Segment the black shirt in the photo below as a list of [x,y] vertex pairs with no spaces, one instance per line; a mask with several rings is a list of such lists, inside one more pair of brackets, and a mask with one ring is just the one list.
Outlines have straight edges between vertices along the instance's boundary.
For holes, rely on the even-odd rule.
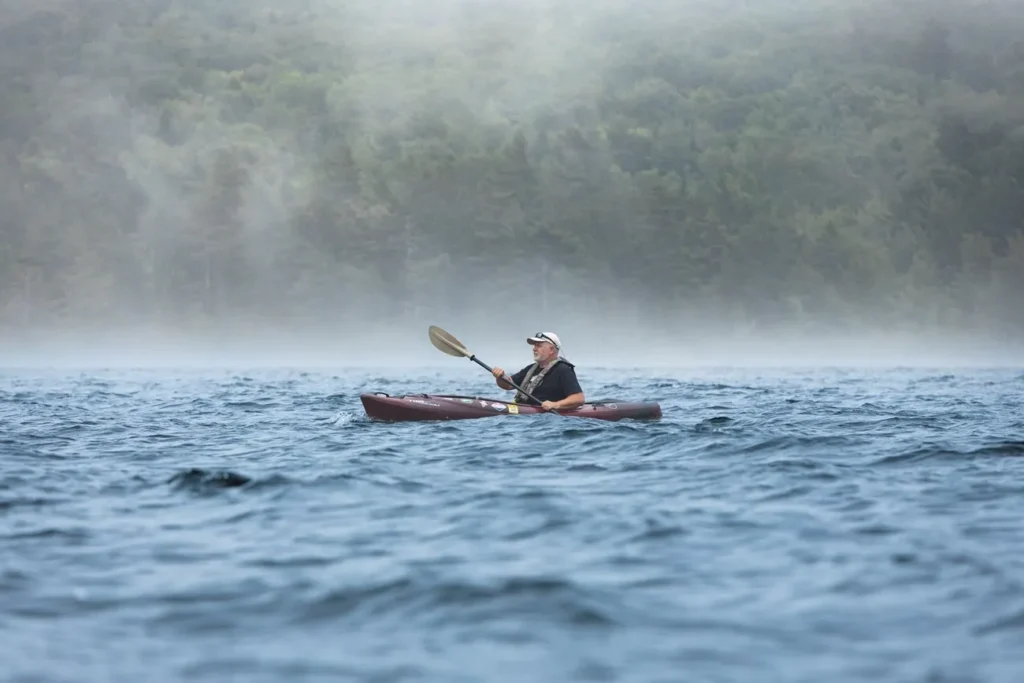
[[[582,391],[574,370],[574,365],[564,360],[560,360],[555,366],[550,369],[541,382],[531,393],[535,397],[541,401],[559,401],[571,395]],[[532,365],[532,363],[514,374],[512,378],[515,383],[522,387],[526,375]],[[522,402],[532,404],[531,400],[527,398]]]

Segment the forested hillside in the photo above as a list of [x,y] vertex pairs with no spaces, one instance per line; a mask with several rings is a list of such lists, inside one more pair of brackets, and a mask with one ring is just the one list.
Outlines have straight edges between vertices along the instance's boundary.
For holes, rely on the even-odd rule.
[[389,320],[454,306],[513,315],[527,307],[614,297],[618,307],[633,301],[665,320],[710,319],[762,329],[795,323],[885,327],[946,326],[1008,336],[1024,333],[1024,18],[1019,3],[885,0],[680,0],[437,0],[299,0],[271,5],[239,0],[0,0],[0,327],[5,333],[91,323],[195,326],[250,321]]

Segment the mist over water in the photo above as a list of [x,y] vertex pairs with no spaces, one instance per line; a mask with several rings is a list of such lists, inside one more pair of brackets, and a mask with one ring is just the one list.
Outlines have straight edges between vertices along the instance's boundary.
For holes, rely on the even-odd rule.
[[[626,325],[609,328],[554,324],[546,326],[504,325],[499,330],[457,326],[449,327],[487,365],[518,369],[532,362],[525,336],[544,330],[556,331],[564,341],[563,356],[582,368],[684,370],[688,369],[845,367],[850,368],[1011,368],[1024,366],[1021,353],[1015,345],[985,344],[970,337],[946,338],[873,335],[830,337],[812,337],[804,335],[727,337],[681,331],[678,335],[657,334],[642,326]],[[427,341],[426,323],[384,329],[344,326],[322,335],[253,332],[248,335],[209,334],[204,337],[155,334],[54,335],[27,347],[6,341],[0,348],[0,368],[17,369],[229,368],[242,371],[251,368],[328,368],[342,371],[378,368],[397,375],[415,371],[440,369],[470,378],[488,376],[483,369],[469,361],[442,355]]]

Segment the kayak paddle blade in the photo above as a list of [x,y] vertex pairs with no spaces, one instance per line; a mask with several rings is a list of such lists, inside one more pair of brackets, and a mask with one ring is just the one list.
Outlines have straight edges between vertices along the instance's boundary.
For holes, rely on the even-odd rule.
[[449,355],[459,357],[470,357],[473,355],[462,344],[459,340],[444,330],[436,326],[429,326],[429,339],[434,346],[441,351]]

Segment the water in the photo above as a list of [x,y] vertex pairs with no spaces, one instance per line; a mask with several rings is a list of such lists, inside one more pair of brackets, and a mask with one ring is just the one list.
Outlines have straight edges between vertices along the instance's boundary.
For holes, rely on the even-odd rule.
[[364,419],[359,391],[435,391],[498,395],[486,374],[473,366],[419,374],[402,371],[4,371],[0,382],[0,681],[623,681],[948,682],[1024,680],[1024,372],[1020,370],[580,371],[590,397],[656,398],[665,411],[659,423],[606,423],[549,416],[428,424],[380,424]]

